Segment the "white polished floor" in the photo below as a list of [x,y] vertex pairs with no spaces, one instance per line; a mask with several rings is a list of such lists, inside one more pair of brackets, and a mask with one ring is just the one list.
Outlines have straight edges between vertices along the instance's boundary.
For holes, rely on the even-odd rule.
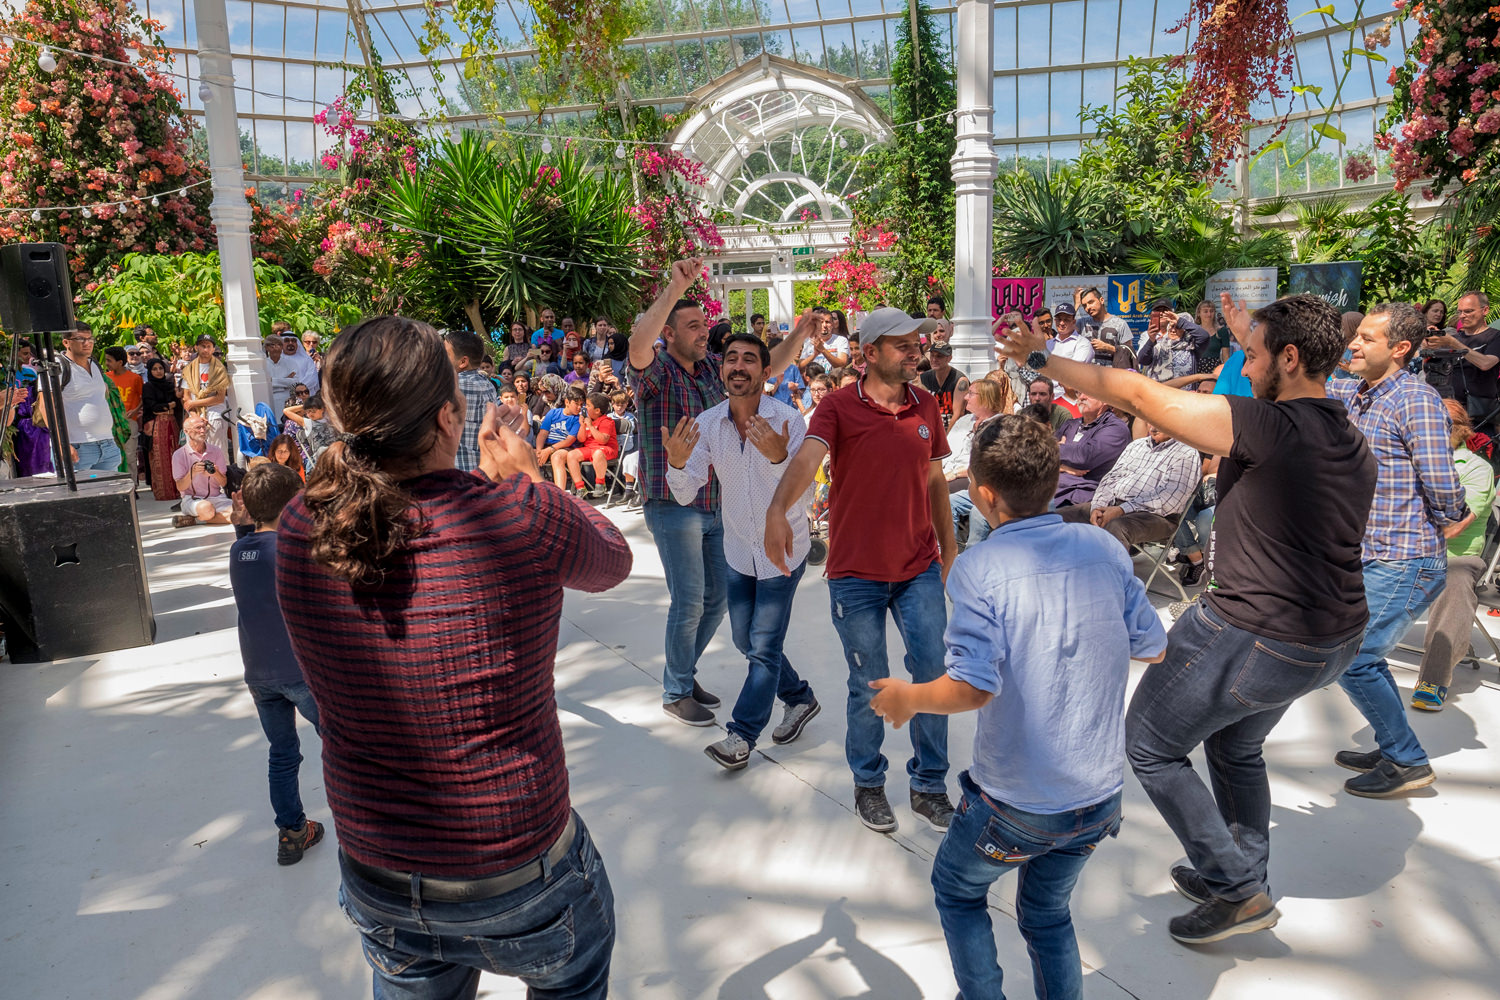
[[[228,528],[171,529],[165,503],[140,505],[159,637],[155,646],[42,665],[0,664],[0,948],[5,998],[264,1000],[368,997],[370,980],[353,930],[336,906],[337,866],[332,837],[293,868],[275,865],[275,831],[266,797],[264,740],[242,680],[227,573]],[[637,552],[633,577],[610,594],[568,596],[556,670],[575,806],[593,829],[615,890],[619,925],[611,995],[629,998],[949,1000],[956,992],[927,880],[938,835],[915,822],[905,804],[906,731],[888,735],[892,797],[902,829],[887,838],[858,824],[842,752],[844,660],[829,621],[825,581],[815,571],[804,578],[787,649],[825,706],[799,743],[758,752],[744,772],[724,774],[700,752],[721,730],[692,730],[664,717],[658,704],[666,594],[658,560],[639,514],[617,513]],[[1500,998],[1500,756],[1500,695],[1495,671],[1461,668],[1448,709],[1414,719],[1439,773],[1437,785],[1399,801],[1372,801],[1344,795],[1333,751],[1371,743],[1368,728],[1336,687],[1296,704],[1266,746],[1274,800],[1272,880],[1284,916],[1277,929],[1194,950],[1170,941],[1165,921],[1188,908],[1166,879],[1182,853],[1132,777],[1127,777],[1125,827],[1092,858],[1073,900],[1089,998],[1340,998],[1415,1000]],[[993,914],[1010,998],[1031,997],[1030,968],[1010,910],[1011,881],[993,890]],[[702,682],[731,703],[744,672],[725,625],[702,663]],[[303,798],[312,817],[328,822],[315,734],[304,724]],[[972,720],[955,719],[949,740],[955,773],[969,762]],[[518,983],[485,976],[481,997],[521,997]],[[1409,690],[1414,672],[1398,663],[1397,680]]]

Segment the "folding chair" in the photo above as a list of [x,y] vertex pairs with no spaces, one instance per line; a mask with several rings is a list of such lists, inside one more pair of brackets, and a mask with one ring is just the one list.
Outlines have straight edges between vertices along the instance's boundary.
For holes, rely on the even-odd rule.
[[[1152,568],[1145,581],[1145,587],[1149,593],[1153,581],[1159,574],[1169,581],[1182,602],[1189,602],[1190,598],[1175,573],[1166,568],[1167,560],[1177,534],[1185,520],[1192,506],[1191,499],[1179,515],[1174,524],[1173,532],[1163,542],[1145,542],[1136,544],[1138,549],[1152,559]],[[1153,546],[1158,550],[1153,557],[1149,551]]]
[[[1490,665],[1500,669],[1500,646],[1489,630],[1480,609],[1500,607],[1500,591],[1496,587],[1494,581],[1497,566],[1500,562],[1500,509],[1493,509],[1486,523],[1485,544],[1482,553],[1486,567],[1474,586],[1478,600],[1473,622],[1488,643],[1494,655],[1490,657],[1479,656],[1470,639],[1469,655],[1459,662],[1468,662],[1472,669],[1478,670],[1481,665]],[[1421,655],[1425,653],[1425,646],[1415,646],[1402,642],[1397,645],[1397,649]]]

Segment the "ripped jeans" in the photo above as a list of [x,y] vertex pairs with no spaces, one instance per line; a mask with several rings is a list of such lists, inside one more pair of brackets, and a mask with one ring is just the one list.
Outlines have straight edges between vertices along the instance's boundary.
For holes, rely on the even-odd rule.
[[[833,623],[845,650],[848,672],[846,756],[857,787],[884,787],[888,761],[880,751],[886,726],[869,706],[874,692],[868,685],[871,680],[890,676],[886,635],[886,618],[888,610],[906,647],[905,666],[914,683],[932,681],[944,673],[946,610],[940,563],[935,561],[926,571],[907,581],[886,582],[849,578],[828,580]],[[918,714],[907,724],[914,752],[907,767],[911,790],[930,793],[945,793],[947,768],[947,716]]]

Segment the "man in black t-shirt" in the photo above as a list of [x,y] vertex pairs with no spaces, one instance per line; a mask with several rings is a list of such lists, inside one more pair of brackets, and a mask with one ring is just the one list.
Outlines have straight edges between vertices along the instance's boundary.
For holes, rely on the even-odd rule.
[[[1209,588],[1172,628],[1164,660],[1147,669],[1131,701],[1126,720],[1127,755],[1141,784],[1181,842],[1192,864],[1171,870],[1177,890],[1199,905],[1169,922],[1169,932],[1180,943],[1201,944],[1273,926],[1280,917],[1267,890],[1270,797],[1261,745],[1293,700],[1338,678],[1357,652],[1368,615],[1362,581],[1361,541],[1376,482],[1376,461],[1340,403],[1325,397],[1325,381],[1345,348],[1339,313],[1321,299],[1305,295],[1282,299],[1250,315],[1223,295],[1225,320],[1245,349],[1244,371],[1255,391],[1255,399],[1184,392],[1137,376],[1044,354],[1044,339],[1024,331],[1001,342],[998,351],[1094,398],[1130,411],[1202,452],[1221,456]],[[1203,743],[1215,790],[1196,775],[1187,755]]]
[[945,430],[965,414],[964,396],[969,387],[969,381],[965,374],[951,365],[953,349],[949,343],[934,342],[930,349],[932,368],[920,374],[920,384],[937,398],[939,411],[943,419]]
[[1488,324],[1489,300],[1483,292],[1471,291],[1460,297],[1455,306],[1455,316],[1458,324],[1456,336],[1435,335],[1427,337],[1422,346],[1466,350],[1453,371],[1450,380],[1456,400],[1465,404],[1470,415],[1477,421],[1490,417],[1500,403],[1500,330]]

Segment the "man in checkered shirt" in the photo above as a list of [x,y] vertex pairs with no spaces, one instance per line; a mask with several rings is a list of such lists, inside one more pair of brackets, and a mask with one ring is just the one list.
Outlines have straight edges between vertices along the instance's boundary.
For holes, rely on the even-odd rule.
[[1090,522],[1103,528],[1128,548],[1146,542],[1163,541],[1173,535],[1177,520],[1185,509],[1199,480],[1200,458],[1196,450],[1148,424],[1148,435],[1131,442],[1099,484],[1090,503],[1062,507],[1057,511],[1066,522]]
[[450,362],[456,372],[459,387],[465,399],[465,423],[454,467],[464,471],[473,471],[479,464],[478,435],[489,405],[499,401],[494,384],[479,370],[486,353],[483,342],[475,333],[456,329],[446,333],[445,342]]
[[1449,444],[1449,420],[1440,394],[1405,368],[1410,353],[1425,335],[1425,319],[1409,304],[1377,305],[1364,317],[1352,342],[1349,370],[1356,378],[1330,381],[1327,394],[1347,405],[1351,422],[1362,432],[1378,463],[1377,487],[1362,543],[1363,578],[1370,615],[1360,649],[1338,682],[1371,725],[1378,745],[1373,751],[1341,751],[1334,756],[1338,765],[1361,773],[1344,783],[1350,794],[1382,798],[1431,784],[1435,777],[1426,754],[1407,720],[1404,704],[1385,658],[1442,590],[1446,579],[1445,541],[1473,522]]

